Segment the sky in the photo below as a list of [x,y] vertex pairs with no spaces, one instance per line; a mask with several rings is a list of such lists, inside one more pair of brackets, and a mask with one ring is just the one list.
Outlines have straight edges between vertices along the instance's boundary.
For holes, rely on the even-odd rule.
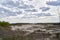
[[59,23],[60,21],[60,17],[59,19],[60,14],[59,10],[60,12],[60,0],[1,0],[0,3],[0,21],[6,21],[12,23]]

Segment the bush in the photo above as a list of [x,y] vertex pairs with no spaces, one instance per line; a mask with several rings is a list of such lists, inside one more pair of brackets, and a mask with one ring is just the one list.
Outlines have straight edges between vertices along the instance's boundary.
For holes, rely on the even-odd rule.
[[3,27],[9,27],[11,25],[7,22],[3,21],[4,22],[0,22],[0,26]]

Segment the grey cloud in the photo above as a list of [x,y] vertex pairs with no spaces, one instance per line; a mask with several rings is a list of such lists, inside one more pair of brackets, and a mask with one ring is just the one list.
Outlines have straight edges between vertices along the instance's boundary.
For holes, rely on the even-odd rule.
[[56,6],[60,6],[60,1],[53,1],[49,2],[46,2],[47,5]]
[[28,12],[37,12],[37,10],[35,9],[28,9],[24,11]]
[[43,7],[39,8],[44,12],[45,11],[47,11],[51,8],[47,7]]

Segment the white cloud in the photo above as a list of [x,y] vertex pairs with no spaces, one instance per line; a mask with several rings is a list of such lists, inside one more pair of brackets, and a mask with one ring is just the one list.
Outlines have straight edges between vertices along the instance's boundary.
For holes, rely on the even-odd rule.
[[[24,0],[25,4],[32,5],[34,6],[37,11],[38,12],[27,12],[23,11],[26,9],[20,9],[16,7],[10,8],[6,6],[0,4],[0,8],[4,8],[5,9],[13,12],[17,12],[22,11],[23,13],[18,15],[17,13],[17,16],[13,16],[5,17],[0,19],[2,21],[7,21],[11,23],[50,23],[48,22],[52,23],[59,22],[59,17],[57,9],[57,7],[49,6],[46,4],[47,3],[45,2],[49,0],[33,0],[33,1]],[[28,15],[31,14],[36,14],[37,13],[50,13],[55,16],[47,16],[41,17],[43,16],[36,18],[24,18],[23,20],[22,16],[23,17],[28,14]],[[42,7],[50,7],[50,10],[49,10],[45,12],[42,12],[39,8]],[[17,2],[15,0],[11,0],[15,3]],[[55,0],[50,0],[51,1],[57,1]],[[18,1],[19,0],[17,0],[17,1]]]

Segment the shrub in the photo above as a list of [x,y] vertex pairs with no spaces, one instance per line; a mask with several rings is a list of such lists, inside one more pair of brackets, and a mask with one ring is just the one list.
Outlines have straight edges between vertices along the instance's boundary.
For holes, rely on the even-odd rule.
[[0,22],[0,26],[3,27],[7,27],[11,25],[7,22],[3,21],[4,22]]

